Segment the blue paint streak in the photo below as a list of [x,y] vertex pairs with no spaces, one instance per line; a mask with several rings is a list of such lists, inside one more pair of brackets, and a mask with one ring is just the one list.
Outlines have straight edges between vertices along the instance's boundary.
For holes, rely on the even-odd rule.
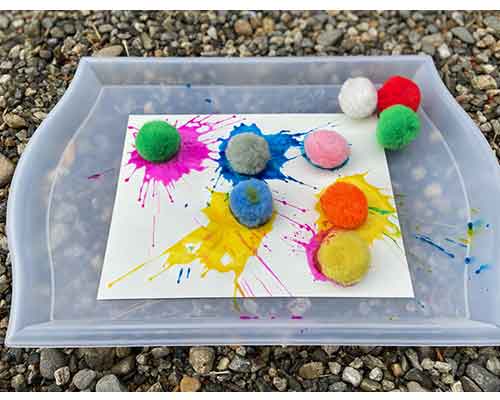
[[458,246],[465,248],[469,247],[463,243],[458,242],[450,238],[445,238],[445,240]]
[[476,275],[477,274],[480,274],[482,272],[490,269],[490,265],[486,264],[483,264],[479,266],[479,268],[474,271]]
[[242,133],[253,133],[262,137],[268,142],[271,154],[271,158],[268,163],[264,171],[254,176],[257,179],[269,180],[274,179],[281,180],[286,182],[291,181],[299,184],[306,185],[305,183],[283,173],[282,170],[284,164],[296,157],[288,157],[286,154],[290,148],[301,148],[301,143],[300,139],[309,132],[302,132],[290,134],[285,130],[272,134],[264,134],[261,130],[255,123],[250,125],[242,124],[234,127],[228,138],[220,140],[219,149],[220,158],[216,160],[219,164],[216,171],[220,174],[214,186],[216,186],[221,175],[227,181],[235,185],[241,181],[249,179],[249,176],[239,174],[232,170],[225,153],[230,139],[235,136]]
[[180,284],[183,272],[183,268],[182,267],[179,271],[179,272],[177,280],[177,284]]
[[469,257],[465,257],[464,261],[467,265],[472,263],[473,261],[474,263],[475,258],[472,256],[467,256]]
[[213,103],[212,102],[212,99],[208,98],[205,98],[204,101],[209,104]]
[[429,236],[423,235],[415,235],[415,238],[423,242],[428,244],[442,252],[451,258],[455,258],[454,254],[448,251],[440,245],[434,242]]
[[190,275],[191,269],[192,268],[188,267],[186,278],[187,279],[189,279]]

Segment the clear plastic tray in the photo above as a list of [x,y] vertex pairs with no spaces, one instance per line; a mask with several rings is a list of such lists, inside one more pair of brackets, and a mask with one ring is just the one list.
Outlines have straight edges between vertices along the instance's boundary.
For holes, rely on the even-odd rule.
[[[8,207],[8,236],[13,266],[13,299],[6,343],[10,346],[80,346],[310,343],[410,345],[500,344],[500,313],[499,226],[500,180],[498,164],[483,136],[445,88],[429,56],[400,56],[392,57],[258,58],[233,59],[229,58],[144,58],[82,59],[70,88],[33,136],[20,161],[13,180]],[[363,75],[380,84],[394,73],[408,76],[418,83],[424,96],[420,112],[424,131],[406,150],[387,154],[416,295],[416,299],[331,299],[283,298],[247,299],[239,302],[239,311],[232,299],[204,299],[96,301],[96,294],[107,238],[128,114],[148,113],[338,113],[337,95],[341,84],[349,77]],[[467,234],[467,224],[474,220],[472,245],[463,246],[458,241]],[[443,246],[453,258],[435,246]],[[465,257],[473,257],[467,266]]]

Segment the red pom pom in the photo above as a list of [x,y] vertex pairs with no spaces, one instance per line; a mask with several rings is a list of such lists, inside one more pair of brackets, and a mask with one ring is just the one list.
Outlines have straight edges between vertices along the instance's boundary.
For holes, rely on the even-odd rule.
[[379,113],[391,106],[399,104],[409,107],[416,112],[420,104],[421,96],[419,87],[410,79],[400,76],[394,76],[389,78],[378,91],[378,103],[377,107]]

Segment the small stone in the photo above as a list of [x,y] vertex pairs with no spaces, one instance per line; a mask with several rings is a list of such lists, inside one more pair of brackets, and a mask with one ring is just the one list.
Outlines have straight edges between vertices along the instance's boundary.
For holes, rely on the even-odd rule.
[[500,378],[494,375],[486,369],[478,364],[472,363],[467,366],[466,371],[467,376],[473,380],[483,391],[490,392],[496,392],[500,391]]
[[66,365],[67,361],[66,355],[61,351],[57,349],[42,349],[40,359],[40,374],[45,378],[50,380],[54,380],[54,374],[56,370]]
[[486,25],[487,26],[492,29],[495,33],[500,34],[500,18],[496,16],[492,15],[489,15],[483,20]]
[[488,359],[486,363],[486,369],[492,373],[498,376],[500,376],[500,360],[496,357],[492,357]]
[[[10,159],[6,157],[2,154],[0,152],[0,188],[3,187],[10,182],[14,172],[15,168],[14,164]],[[2,290],[0,290],[1,294]]]
[[228,367],[231,370],[235,372],[248,372],[251,366],[251,362],[248,360],[240,356],[236,355],[231,361]]
[[427,35],[422,38],[422,46],[428,45],[429,46],[433,46],[431,47],[436,48],[440,46],[444,41],[443,36],[439,33],[434,33],[436,34]]
[[249,36],[253,33],[253,29],[250,23],[245,19],[238,19],[234,25],[234,29],[235,31],[238,35]]
[[196,392],[200,390],[201,386],[200,382],[197,378],[184,375],[180,383],[180,388],[181,392]]
[[341,382],[336,382],[331,385],[330,384],[329,391],[334,392],[345,392],[348,388],[346,383],[339,381]]
[[148,390],[148,392],[163,392],[163,388],[161,384],[158,382],[157,382],[151,386]]
[[459,378],[465,392],[480,392],[482,391],[480,387],[469,378],[467,376],[463,376]]
[[441,381],[446,384],[449,385],[453,384],[455,381],[453,375],[449,373],[444,373],[442,374],[441,375]]
[[380,391],[381,387],[380,383],[377,382],[373,380],[366,378],[365,378],[361,381],[360,388],[361,390],[367,392],[375,392]]
[[340,346],[326,345],[321,346],[321,347],[326,354],[330,357],[339,350]]
[[450,371],[451,371],[452,367],[448,363],[439,361],[436,361],[434,364],[434,368],[440,372],[442,373],[446,373]]
[[391,369],[394,376],[397,378],[403,375],[403,371],[400,364],[399,363],[395,363],[391,365]]
[[342,367],[341,366],[338,362],[328,362],[328,366],[331,373],[335,375],[338,375],[340,372]]
[[363,366],[364,365],[362,359],[358,357],[357,357],[348,365],[351,367],[355,369],[361,369]]
[[286,390],[287,388],[287,380],[284,378],[282,378],[277,376],[273,378],[273,384],[276,388],[278,391],[282,392]]
[[422,361],[421,365],[424,370],[429,370],[433,368],[434,368],[434,361],[428,358],[424,358]]
[[320,33],[316,40],[319,45],[326,47],[332,46],[338,43],[341,39],[343,35],[343,31],[339,29],[336,29],[332,30],[326,30]]
[[376,367],[372,369],[369,374],[369,378],[375,381],[380,382],[383,378],[384,375],[382,370],[378,367]]
[[121,360],[111,368],[112,375],[113,374],[119,376],[123,376],[128,374],[134,370],[136,364],[136,360],[134,355],[129,355],[131,356],[126,357]]
[[463,389],[462,383],[459,381],[457,381],[450,385],[450,387],[452,392],[461,392],[465,391]]
[[84,369],[79,371],[74,375],[72,383],[75,387],[80,390],[84,390],[88,388],[92,383],[96,377],[97,373],[90,369]]
[[213,368],[214,361],[215,357],[215,353],[213,349],[209,347],[191,347],[189,354],[189,361],[194,370],[199,374],[206,374],[210,372]]
[[324,372],[324,367],[323,363],[319,362],[311,362],[301,366],[298,372],[299,376],[300,376],[305,379],[313,379],[317,378],[323,374]]
[[395,387],[395,383],[389,380],[383,379],[381,383],[382,385],[382,389],[385,391],[390,391],[394,389]]
[[362,377],[361,373],[357,370],[349,366],[345,368],[344,369],[342,376],[342,380],[351,384],[352,386],[357,387],[360,385]]
[[474,37],[471,34],[465,27],[459,26],[460,27],[455,27],[451,29],[452,34],[462,41],[469,44],[473,44],[475,41]]
[[110,348],[85,348],[80,350],[88,366],[92,369],[98,371],[106,370],[110,369],[113,365],[115,356],[114,349]]
[[417,382],[425,387],[429,389],[433,389],[433,383],[429,376],[424,372],[416,368],[412,368],[405,374],[404,378],[408,381],[413,381]]
[[217,39],[217,31],[214,26],[210,26],[207,31],[207,35],[210,39],[215,40]]
[[127,392],[128,390],[121,384],[119,380],[115,375],[110,374],[102,377],[97,383],[95,388],[96,392]]
[[142,365],[146,365],[148,361],[148,357],[147,354],[140,354],[136,356],[136,360],[137,364]]
[[4,122],[11,128],[16,129],[22,128],[28,126],[25,120],[20,116],[16,114],[10,113],[6,113],[3,117]]
[[70,370],[68,366],[66,366],[55,370],[54,375],[56,385],[61,386],[67,384],[70,380],[71,375]]
[[438,47],[438,53],[441,59],[446,59],[450,57],[451,56],[451,52],[447,44],[445,43],[444,43]]
[[94,56],[99,57],[116,57],[122,54],[123,48],[121,45],[113,45],[104,48],[95,53],[94,52]]
[[160,359],[166,357],[169,353],[170,355],[170,349],[167,347],[156,347],[158,348],[153,348],[151,351],[151,353],[154,359]]
[[407,383],[407,388],[409,392],[426,392],[428,391],[419,384],[420,383],[413,381],[411,381]]
[[20,392],[25,390],[26,388],[26,382],[24,377],[22,374],[18,374],[11,378],[11,386],[16,392]]
[[495,89],[497,88],[497,84],[495,80],[492,76],[488,75],[481,75],[477,76],[474,76],[471,81],[472,85],[474,88],[482,90]]
[[222,371],[227,370],[228,366],[229,366],[230,362],[229,358],[225,357],[222,357],[219,361],[217,365],[217,369],[218,371]]
[[50,34],[53,38],[57,38],[58,39],[64,38],[65,34],[64,30],[56,26],[51,29],[50,30]]
[[266,17],[262,19],[262,24],[264,32],[268,33],[272,33],[274,31],[275,27],[274,21],[273,19],[269,17]]

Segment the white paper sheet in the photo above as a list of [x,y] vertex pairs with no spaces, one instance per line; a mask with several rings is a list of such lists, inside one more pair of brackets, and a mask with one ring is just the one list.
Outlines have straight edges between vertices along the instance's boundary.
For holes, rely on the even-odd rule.
[[[338,287],[330,282],[314,280],[309,267],[304,246],[313,236],[307,226],[317,230],[315,224],[318,214],[314,209],[319,191],[341,177],[363,174],[369,184],[381,189],[394,207],[394,201],[388,167],[383,149],[377,144],[375,136],[376,117],[355,122],[342,114],[264,114],[266,115],[210,116],[176,115],[131,115],[128,124],[112,219],[98,294],[98,299],[172,298],[297,296],[304,297],[414,297],[413,291],[402,239],[396,235],[383,235],[371,244],[371,265],[368,275],[358,284],[345,288]],[[238,271],[221,272],[199,259],[184,263],[170,265],[173,259],[172,252],[165,251],[201,227],[207,227],[211,220],[202,212],[215,192],[229,192],[233,186],[224,176],[220,176],[219,147],[221,140],[227,139],[233,130],[243,124],[250,129],[259,128],[263,135],[293,135],[300,142],[304,136],[298,135],[321,127],[335,130],[343,135],[351,145],[351,157],[346,166],[336,171],[321,170],[312,166],[302,155],[300,145],[290,146],[284,156],[291,159],[274,171],[286,179],[265,179],[273,191],[276,214],[272,228],[263,238],[255,252]],[[166,174],[171,178],[157,178],[153,170],[130,162],[136,132],[145,122],[156,119],[167,120],[178,127],[185,126],[187,121],[195,121],[199,142],[203,144],[191,154],[189,145],[182,147],[177,164],[181,158],[193,169],[183,174],[178,168]],[[230,253],[238,243],[222,243],[230,249],[220,264],[231,265]],[[199,251],[200,243],[195,243],[188,250],[180,250],[191,254]],[[193,154],[201,154],[205,148],[211,152],[200,162]],[[388,218],[398,228],[397,213]],[[217,254],[215,250],[209,252],[213,257]],[[208,240],[207,246],[216,245]],[[191,126],[187,131],[194,133]]]

